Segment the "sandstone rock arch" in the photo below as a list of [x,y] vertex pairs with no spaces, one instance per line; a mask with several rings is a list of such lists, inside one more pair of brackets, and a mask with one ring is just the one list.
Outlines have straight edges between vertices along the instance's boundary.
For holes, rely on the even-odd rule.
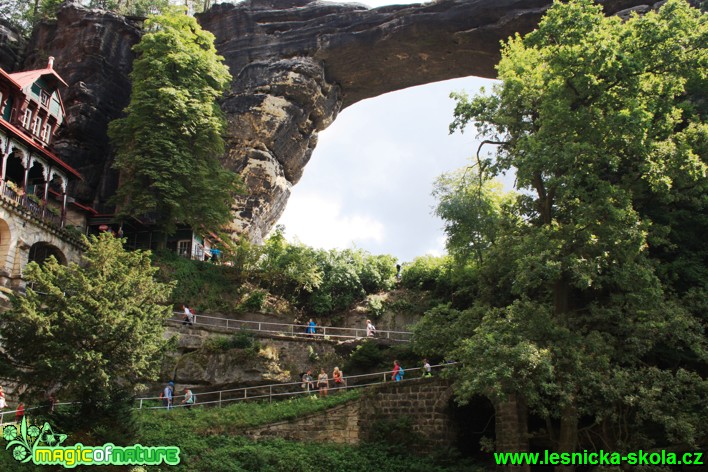
[[[225,57],[235,81],[221,106],[228,118],[227,154],[223,165],[242,173],[250,194],[234,203],[232,231],[259,240],[281,216],[293,185],[297,183],[317,141],[317,133],[331,124],[341,109],[366,98],[416,85],[465,76],[494,77],[494,68],[499,56],[499,41],[516,32],[525,33],[532,29],[553,0],[439,0],[429,3],[369,9],[363,5],[309,0],[247,0],[240,3],[216,5],[198,17],[203,27],[215,34],[217,49]],[[132,47],[140,38],[141,18],[127,18],[67,2],[59,12],[57,23],[43,23],[33,35],[24,66],[43,66],[47,55],[56,56],[55,67],[70,86],[63,94],[68,123],[56,142],[58,155],[86,177],[74,190],[80,199],[96,203],[99,211],[118,185],[106,134],[107,122],[119,116],[129,100]],[[609,15],[630,8],[650,8],[654,0],[597,0]]]

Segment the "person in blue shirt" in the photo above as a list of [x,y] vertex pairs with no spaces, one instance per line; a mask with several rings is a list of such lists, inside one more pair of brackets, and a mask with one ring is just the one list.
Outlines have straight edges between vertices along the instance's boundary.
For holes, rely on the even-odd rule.
[[316,323],[312,320],[314,319],[310,319],[307,325],[306,333],[311,335],[315,334],[316,327]]

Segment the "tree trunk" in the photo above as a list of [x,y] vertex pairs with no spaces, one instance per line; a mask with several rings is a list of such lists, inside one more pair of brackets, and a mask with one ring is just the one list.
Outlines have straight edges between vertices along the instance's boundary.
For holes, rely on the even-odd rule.
[[[528,415],[525,402],[522,397],[516,394],[511,394],[503,401],[496,403],[495,408],[496,416],[495,420],[496,428],[496,448],[497,452],[529,452],[527,419]],[[522,465],[513,465],[497,466],[497,470],[507,472],[529,472],[530,468],[528,464]]]
[[[572,454],[575,450],[577,445],[578,429],[578,420],[577,411],[573,405],[563,407],[561,414],[560,430],[557,453],[568,453]],[[571,472],[575,470],[574,465],[555,465],[555,472]]]

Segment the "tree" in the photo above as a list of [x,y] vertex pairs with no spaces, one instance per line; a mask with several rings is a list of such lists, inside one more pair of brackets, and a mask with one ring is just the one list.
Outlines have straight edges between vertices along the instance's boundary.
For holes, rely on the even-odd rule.
[[156,282],[153,277],[158,268],[152,267],[149,252],[125,251],[122,241],[107,233],[86,240],[88,247],[82,258],[82,264],[60,265],[52,256],[40,266],[32,261],[23,273],[27,283],[26,295],[13,297],[13,308],[0,317],[0,338],[2,345],[2,365],[6,375],[19,380],[26,389],[22,395],[31,402],[44,399],[48,392],[58,391],[61,399],[80,401],[80,417],[87,421],[96,420],[111,414],[132,397],[143,381],[156,379],[161,351],[165,345],[163,322],[171,313],[170,306],[161,305],[169,296],[173,285]]
[[225,121],[216,101],[232,79],[222,57],[217,55],[212,34],[201,29],[194,18],[171,11],[163,15],[146,20],[146,33],[134,49],[138,56],[133,64],[131,101],[125,111],[126,117],[110,122],[109,134],[116,151],[115,167],[121,171],[120,183],[116,198],[120,215],[152,219],[169,234],[180,223],[215,231],[230,220],[230,206],[239,187],[237,175],[222,166],[219,159],[225,149],[221,135]]
[[[687,233],[681,225],[685,216],[663,217],[659,226],[652,223],[656,204],[669,211],[679,205],[689,211],[705,212],[706,140],[708,133],[701,97],[706,89],[706,17],[682,0],[670,0],[658,11],[628,19],[608,18],[589,0],[554,3],[536,30],[523,38],[516,36],[505,43],[498,69],[501,82],[491,93],[470,99],[459,94],[452,130],[474,123],[485,144],[495,146],[493,153],[478,157],[480,177],[489,179],[513,169],[519,194],[494,233],[494,242],[484,249],[477,306],[488,307],[471,337],[457,339],[455,355],[466,362],[457,390],[463,399],[480,392],[495,400],[498,407],[511,398],[547,420],[547,428],[558,452],[571,452],[582,438],[584,447],[629,448],[682,443],[692,445],[705,433],[707,382],[700,376],[707,358],[703,314],[682,293],[705,294],[705,273],[677,263],[672,247],[707,230],[704,217],[695,221]],[[703,246],[694,240],[680,251],[682,259],[705,256]],[[460,211],[445,215],[456,223],[447,227],[452,237],[466,227]],[[515,433],[525,434],[524,408],[515,408],[521,425]],[[652,394],[657,388],[684,400],[678,401]],[[675,285],[666,273],[672,271],[683,286]],[[670,364],[660,359],[665,351],[672,352]],[[579,437],[580,423],[589,436]],[[680,195],[688,189],[690,198]]]

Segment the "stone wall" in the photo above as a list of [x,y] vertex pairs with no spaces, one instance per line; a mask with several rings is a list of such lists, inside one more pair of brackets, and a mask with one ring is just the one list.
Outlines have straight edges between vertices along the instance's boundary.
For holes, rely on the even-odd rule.
[[361,398],[327,410],[289,421],[283,421],[245,430],[242,434],[253,439],[277,437],[290,440],[357,444],[369,437],[377,422],[407,417],[412,420],[412,432],[417,433],[424,437],[425,445],[420,451],[453,445],[454,435],[447,406],[453,392],[448,381],[436,378],[427,378],[379,385],[370,389]]
[[426,378],[413,381],[393,382],[376,386],[362,398],[362,410],[361,433],[363,437],[368,437],[377,420],[393,420],[406,416],[412,420],[412,432],[423,436],[430,447],[450,445],[454,438],[454,433],[450,419],[448,405],[452,395],[451,385],[446,381],[436,378]]
[[329,442],[341,444],[358,444],[360,440],[360,414],[361,408],[360,399],[339,406],[290,421],[283,421],[244,431],[243,434],[253,439],[267,439],[276,437],[289,440],[300,441]]

